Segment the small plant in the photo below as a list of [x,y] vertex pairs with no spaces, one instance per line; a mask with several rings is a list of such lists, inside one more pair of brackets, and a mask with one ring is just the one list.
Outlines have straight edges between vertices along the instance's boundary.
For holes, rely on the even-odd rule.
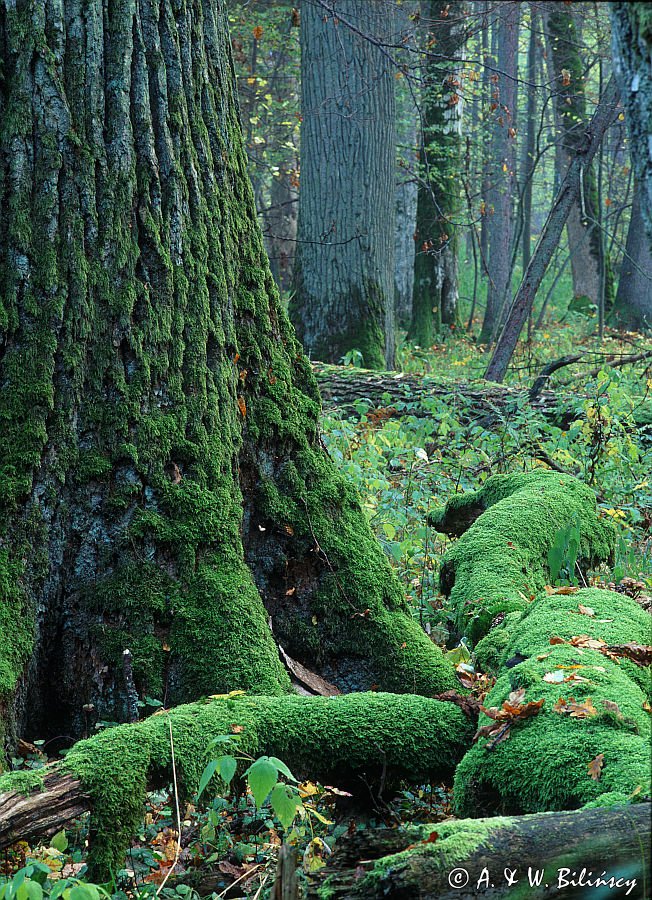
[[576,515],[570,524],[557,532],[553,543],[548,552],[548,565],[553,584],[559,586],[567,584],[576,585],[577,581],[575,570],[580,544],[580,533],[579,520]]

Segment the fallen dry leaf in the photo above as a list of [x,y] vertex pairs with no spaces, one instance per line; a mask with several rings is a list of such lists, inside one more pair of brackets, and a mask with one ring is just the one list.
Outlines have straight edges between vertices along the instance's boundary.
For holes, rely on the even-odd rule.
[[604,761],[604,754],[600,752],[592,761],[587,764],[588,772],[591,778],[596,781],[600,780]]
[[545,701],[544,697],[537,701],[524,702],[525,688],[521,688],[515,691],[511,692],[507,700],[503,702],[501,708],[495,707],[487,708],[481,705],[480,710],[494,722],[478,729],[474,737],[474,743],[481,737],[489,737],[493,738],[486,745],[490,750],[509,737],[511,726],[520,720],[528,718],[538,714]]
[[593,608],[589,607],[579,604],[578,607],[579,613],[587,616],[593,618],[595,617],[595,611]]
[[597,715],[597,710],[593,704],[590,697],[581,703],[576,702],[572,696],[567,699],[560,698],[553,707],[553,711],[560,714],[567,714],[574,718],[589,718]]
[[606,655],[611,655],[628,659],[634,662],[638,665],[644,667],[652,664],[652,646],[638,644],[633,642],[620,645],[612,645],[606,646],[604,651]]

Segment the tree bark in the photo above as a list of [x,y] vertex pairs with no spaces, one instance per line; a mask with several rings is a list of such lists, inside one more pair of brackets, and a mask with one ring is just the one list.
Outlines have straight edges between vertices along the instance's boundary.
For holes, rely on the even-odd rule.
[[460,214],[461,189],[460,184],[462,140],[462,107],[460,73],[466,36],[465,21],[466,4],[462,2],[446,3],[439,0],[431,0],[422,4],[422,17],[428,28],[423,92],[423,125],[421,137],[421,159],[415,239],[414,283],[411,321],[407,338],[423,347],[430,347],[442,325],[454,325],[458,320],[458,244],[457,225]]
[[617,114],[616,108],[620,94],[612,77],[586,131],[584,142],[578,146],[545,224],[527,270],[515,297],[485,374],[487,380],[500,382],[504,377],[523,326],[528,316],[547,267],[558,244],[569,213],[580,192],[580,182],[584,168],[590,164],[607,129]]
[[[565,176],[577,148],[583,141],[587,123],[585,88],[585,66],[581,56],[580,43],[573,11],[565,4],[547,2],[542,5],[551,76],[554,80],[554,104],[557,127],[561,131],[560,146],[561,179]],[[613,302],[613,278],[609,261],[606,257],[599,225],[598,188],[594,166],[586,164],[583,173],[582,190],[570,210],[566,226],[573,282],[574,297],[587,297],[592,304],[600,306],[603,272],[605,280],[605,300],[608,306]]]
[[493,127],[493,163],[487,200],[488,230],[488,282],[487,301],[480,338],[480,343],[488,343],[494,340],[500,327],[511,290],[512,264],[512,245],[514,233],[513,200],[514,195],[516,159],[515,155],[518,41],[520,14],[520,2],[511,1],[499,5],[497,12],[497,71],[492,91]]
[[648,240],[641,211],[641,190],[635,181],[630,221],[628,231],[625,252],[621,266],[620,275],[614,308],[614,318],[620,326],[637,331],[649,331],[652,327],[652,243]]
[[641,2],[616,2],[611,5],[614,71],[620,82],[631,136],[631,153],[634,171],[641,190],[641,209],[648,237],[652,246],[652,141],[650,137],[652,133],[652,65],[650,61],[652,50],[652,28],[650,24],[649,4]]
[[333,7],[318,0],[304,0],[301,16],[302,82],[301,184],[294,294],[289,313],[309,357],[337,363],[349,351],[358,349],[367,368],[392,367],[394,355],[394,235],[395,123],[394,75],[387,57],[374,41],[392,32],[392,6],[360,0],[340,0]]
[[120,721],[127,713],[122,652],[130,649],[136,690],[170,704],[237,688],[282,695],[291,688],[274,639],[295,659],[349,690],[376,684],[432,693],[455,685],[452,669],[407,613],[402,591],[366,522],[354,491],[339,476],[319,444],[319,392],[277,296],[258,227],[238,115],[224,4],[207,0],[67,1],[43,6],[22,0],[0,14],[2,81],[0,96],[0,467],[0,728],[4,745],[24,737],[83,733],[88,703],[101,718]]
[[[369,900],[387,898],[406,900],[469,900],[480,897],[526,896],[531,900],[553,897],[582,899],[599,890],[589,878],[620,878],[629,882],[613,895],[644,900],[648,895],[651,808],[649,802],[635,805],[498,819],[466,820],[407,828],[403,831],[363,832],[342,840],[329,864],[310,885],[308,897],[317,900],[327,888],[331,900]],[[445,851],[448,828],[461,843],[466,831],[469,850],[455,854]]]

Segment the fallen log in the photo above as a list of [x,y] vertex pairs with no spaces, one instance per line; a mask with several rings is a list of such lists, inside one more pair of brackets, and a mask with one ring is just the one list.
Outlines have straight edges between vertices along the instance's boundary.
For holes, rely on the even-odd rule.
[[84,811],[91,810],[89,866],[93,877],[103,879],[122,865],[128,845],[143,819],[146,789],[168,784],[172,778],[172,743],[179,793],[189,797],[196,791],[215,736],[233,735],[239,750],[251,756],[272,755],[282,759],[297,775],[339,784],[364,797],[406,778],[416,782],[448,779],[470,743],[475,723],[454,703],[410,695],[370,693],[335,697],[277,696],[226,696],[193,703],[156,714],[140,722],[113,727],[74,745],[62,761],[41,770],[0,775],[0,850],[19,839],[31,842],[53,833]]
[[361,834],[340,842],[328,866],[310,882],[308,900],[387,900],[440,900],[482,898],[576,898],[604,896],[598,887],[610,888],[609,896],[634,900],[648,900],[650,893],[651,804],[641,803],[636,805],[528,815],[522,817],[458,820],[373,833],[371,841]]
[[480,490],[452,496],[443,510],[431,514],[429,521],[437,530],[459,538],[444,555],[440,571],[440,589],[450,598],[456,628],[475,642],[486,634],[496,616],[523,611],[529,603],[550,581],[549,554],[555,547],[559,533],[575,521],[579,530],[577,557],[580,563],[590,566],[611,559],[615,544],[615,532],[612,523],[598,517],[595,495],[591,489],[571,476],[543,470],[536,470],[531,473],[489,477]]
[[[373,408],[386,408],[401,404],[411,404],[410,413],[419,416],[432,415],[432,410],[428,408],[427,401],[436,398],[442,399],[457,398],[462,417],[493,421],[528,400],[528,390],[481,381],[460,381],[427,375],[391,372],[380,372],[350,367],[338,366],[315,362],[313,368],[325,408],[349,408],[367,400]],[[563,420],[559,397],[552,391],[540,390],[530,404],[548,418]]]

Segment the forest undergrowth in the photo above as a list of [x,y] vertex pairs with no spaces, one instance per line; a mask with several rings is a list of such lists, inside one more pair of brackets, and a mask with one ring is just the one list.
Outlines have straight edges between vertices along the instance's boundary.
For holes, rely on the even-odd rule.
[[[552,467],[575,475],[594,489],[602,515],[613,520],[618,534],[615,563],[595,571],[566,573],[566,584],[607,586],[634,596],[652,594],[652,361],[617,367],[601,366],[601,359],[644,352],[650,346],[640,334],[608,333],[598,352],[586,318],[572,315],[524,345],[510,372],[510,383],[528,387],[546,362],[569,353],[586,353],[581,361],[554,374],[548,386],[560,401],[557,414],[548,417],[528,404],[526,394],[507,408],[496,407],[492,426],[476,417],[452,384],[450,396],[374,405],[368,402],[323,414],[323,440],[331,457],[358,489],[369,521],[402,581],[413,613],[434,642],[446,648],[464,683],[481,699],[495,680],[475,669],[473,654],[456,633],[438,582],[440,561],[451,541],[428,525],[428,515],[454,494],[479,488],[490,475]],[[270,802],[255,781],[235,782],[228,796],[194,798],[177,811],[171,789],[150,794],[146,817],[123,866],[106,886],[91,885],[84,880],[88,822],[82,818],[75,829],[57,834],[46,846],[36,848],[22,842],[0,857],[0,900],[57,900],[98,900],[102,895],[120,900],[133,897],[191,898],[199,893],[217,898],[265,898],[273,886],[279,847],[284,841],[297,846],[302,878],[322,868],[340,836],[381,824],[399,827],[408,822],[436,822],[451,815],[450,784],[407,786],[397,795],[374,799],[371,811],[359,811],[369,797],[352,797],[337,787],[297,781],[280,760],[268,777],[280,787]],[[432,374],[465,382],[479,378],[486,360],[483,348],[460,331],[427,350],[402,344],[399,349],[399,368],[406,372]],[[53,747],[23,744],[11,764],[18,770],[38,769],[53,758]],[[237,733],[207,751],[208,765],[226,772],[237,755]],[[158,711],[159,701],[147,697],[141,703],[143,716]],[[110,728],[114,723],[100,722],[98,728]]]

